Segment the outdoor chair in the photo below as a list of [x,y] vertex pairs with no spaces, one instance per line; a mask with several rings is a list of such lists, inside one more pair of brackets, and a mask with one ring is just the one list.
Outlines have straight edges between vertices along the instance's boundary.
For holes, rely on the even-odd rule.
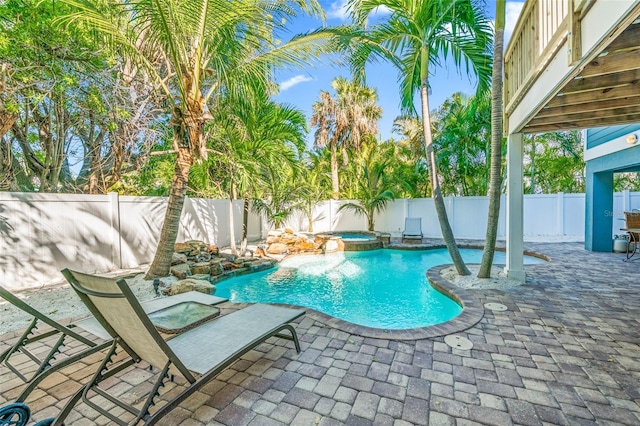
[[[0,285],[0,296],[15,306],[33,317],[29,325],[13,345],[0,354],[0,364],[4,365],[23,381],[28,384],[18,397],[16,402],[23,402],[39,383],[52,373],[61,369],[81,359],[110,346],[111,337],[107,331],[103,329],[95,318],[89,318],[78,321],[65,326],[34,308]],[[151,299],[141,303],[144,311],[150,313],[186,302],[195,302],[207,305],[213,305],[226,301],[227,299],[192,291],[173,296]],[[11,358],[19,353],[23,354],[36,364],[35,371],[27,373],[21,364],[23,372],[11,363]],[[59,335],[47,353],[38,357],[31,348],[33,343],[43,340],[55,335]],[[58,359],[64,346],[74,343],[83,345],[83,349],[72,355],[62,359]],[[97,343],[89,338],[79,334],[80,329],[87,331],[106,342]]]
[[640,210],[636,209],[631,210],[633,211],[628,211],[624,212],[625,216],[625,225],[626,227],[622,229],[628,233],[627,254],[626,252],[627,257],[626,260],[631,259],[634,255],[640,248],[640,233],[638,232],[640,229]]
[[409,217],[405,219],[405,228],[402,234],[402,240],[408,239],[409,240],[422,240],[423,236],[422,231],[421,218],[413,218]]
[[[165,341],[155,328],[124,280],[94,276],[66,269],[62,272],[79,296],[102,326],[113,338],[111,346],[94,375],[83,388],[71,397],[53,423],[59,426],[79,399],[118,425],[135,424],[142,420],[149,425],[155,423],[194,392],[199,389],[242,355],[272,336],[284,338],[294,342],[296,351],[300,353],[300,347],[295,329],[290,323],[304,314],[304,311],[268,305],[257,304],[220,317],[214,321],[204,323]],[[100,387],[100,382],[141,361],[160,371],[155,382],[139,408],[130,405]],[[175,374],[182,376],[188,383],[187,387],[155,412],[150,411],[165,381]],[[98,395],[130,413],[136,419],[128,422],[106,410],[90,398]],[[116,351],[121,356],[115,357]]]

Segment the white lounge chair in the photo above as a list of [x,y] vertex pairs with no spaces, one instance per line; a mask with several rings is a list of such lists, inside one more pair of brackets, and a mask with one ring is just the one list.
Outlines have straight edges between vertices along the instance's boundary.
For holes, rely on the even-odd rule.
[[413,218],[409,217],[405,219],[405,229],[402,235],[402,240],[422,240],[423,236],[422,231],[421,218]]

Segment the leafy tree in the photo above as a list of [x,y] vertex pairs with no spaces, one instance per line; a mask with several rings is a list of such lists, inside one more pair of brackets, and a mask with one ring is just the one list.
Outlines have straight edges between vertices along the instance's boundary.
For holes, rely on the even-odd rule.
[[[364,27],[373,13],[381,7],[388,8],[390,15],[371,27],[369,34],[372,40],[378,43],[383,49],[368,49],[373,54],[385,56],[398,68],[402,107],[407,114],[415,115],[414,96],[419,91],[426,154],[431,180],[434,202],[443,236],[450,255],[459,274],[466,275],[470,273],[459,252],[448,219],[440,186],[432,137],[429,104],[429,77],[444,58],[451,58],[458,69],[464,66],[468,73],[474,72],[478,79],[478,88],[481,93],[488,86],[491,65],[488,53],[491,42],[490,25],[479,4],[471,0],[351,0],[349,6],[355,22]],[[367,58],[367,51],[363,49],[360,58]]]
[[[266,168],[288,167],[297,170],[299,161],[299,152],[305,149],[306,118],[302,112],[288,105],[278,104],[270,100],[265,92],[256,92],[252,98],[234,100],[223,105],[218,110],[216,123],[221,129],[221,151],[217,158],[218,162],[227,170],[226,179],[229,186],[230,207],[233,200],[240,196],[244,199],[241,255],[246,251],[248,218],[251,196],[256,195],[257,189],[260,185],[261,169]],[[231,250],[236,253],[235,240],[232,227]],[[233,211],[230,209],[230,220],[233,225]]]
[[534,193],[552,193],[563,192],[572,193],[585,192],[585,181],[584,172],[585,164],[582,157],[583,145],[579,131],[564,131],[562,132],[552,132],[526,137],[525,144],[528,148],[524,166],[525,182],[525,192]]
[[[216,0],[123,2],[116,0],[64,0],[78,11],[69,15],[67,20],[86,23],[99,32],[107,42],[114,46],[122,57],[131,59],[149,74],[159,97],[163,97],[167,106],[176,157],[174,173],[165,217],[156,253],[146,278],[165,276],[168,272],[192,165],[196,162],[208,158],[204,129],[209,116],[208,111],[227,89],[250,93],[256,82],[262,86],[269,76],[269,70],[274,66],[304,63],[328,47],[332,38],[320,31],[294,38],[286,43],[279,44],[273,33],[284,27],[290,18],[300,11],[318,15],[323,13],[317,1],[293,1],[259,2],[244,0],[231,2]],[[229,86],[230,81],[243,82]]]
[[397,176],[388,173],[392,162],[393,145],[382,145],[375,142],[371,142],[363,145],[362,149],[357,155],[354,166],[355,176],[352,180],[354,184],[354,193],[350,198],[358,199],[357,203],[349,202],[340,206],[339,211],[346,209],[352,210],[357,214],[363,215],[367,218],[368,230],[373,232],[375,226],[374,215],[384,210],[389,202],[395,199],[394,191],[398,185]]
[[315,148],[329,147],[331,154],[331,168],[332,198],[338,199],[340,190],[338,170],[338,149],[342,149],[344,166],[348,163],[348,148],[358,151],[363,143],[368,140],[375,140],[375,136],[378,130],[377,123],[382,114],[382,110],[377,104],[377,92],[354,81],[349,81],[341,77],[332,81],[332,86],[336,93],[335,98],[325,91],[320,92],[320,101],[315,102],[313,106],[313,114],[311,118],[311,125],[316,128],[314,144]]
[[308,221],[307,232],[313,232],[314,212],[315,206],[320,202],[327,199],[330,193],[330,182],[327,175],[321,171],[329,167],[321,152],[310,153],[310,154],[304,167],[302,167],[298,182],[298,191],[297,195],[299,200],[298,209],[304,213]]
[[488,96],[478,95],[470,98],[460,93],[455,93],[445,101],[442,105],[433,115],[434,146],[437,153],[436,162],[442,177],[442,190],[444,195],[459,196],[485,195],[487,191],[487,179],[488,172],[490,107]]
[[623,173],[614,173],[614,192],[620,192],[625,190],[634,191],[640,191],[640,175],[636,172],[627,172]]

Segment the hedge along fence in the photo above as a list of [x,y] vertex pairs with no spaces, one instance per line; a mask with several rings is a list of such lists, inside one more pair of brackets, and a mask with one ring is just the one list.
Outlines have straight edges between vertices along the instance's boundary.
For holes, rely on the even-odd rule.
[[[21,193],[0,193],[0,276],[2,285],[15,291],[61,281],[59,270],[66,267],[97,273],[140,267],[152,262],[163,221],[167,199],[162,197],[134,197],[115,194],[94,195]],[[585,194],[524,195],[524,237],[538,237],[584,239]],[[186,198],[177,241],[196,239],[222,247],[230,245],[229,200]],[[440,238],[441,234],[432,199],[400,199],[389,203],[386,209],[375,218],[376,230],[398,236],[403,232],[405,217],[421,217],[424,237]],[[454,233],[458,238],[485,239],[488,197],[446,197],[445,201]],[[348,210],[338,210],[345,201],[320,202],[314,210],[314,232],[366,229],[366,219]],[[640,193],[625,192],[614,195],[612,236],[624,225],[624,211],[640,207]],[[252,212],[249,219],[249,241],[264,239],[270,227],[264,219]],[[299,231],[308,231],[308,222],[306,216],[297,211],[284,225]],[[242,201],[233,201],[235,238],[239,242],[242,226]],[[499,238],[505,239],[506,222],[505,211],[502,207],[498,232]]]

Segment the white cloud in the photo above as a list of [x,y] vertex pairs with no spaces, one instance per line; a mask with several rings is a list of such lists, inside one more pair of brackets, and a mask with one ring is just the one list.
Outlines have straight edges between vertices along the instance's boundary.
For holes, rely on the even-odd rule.
[[297,75],[293,77],[280,83],[279,87],[281,91],[285,91],[296,85],[313,80],[313,78],[303,75]]
[[[349,16],[347,9],[347,0],[337,0],[339,1],[332,2],[326,12],[327,17],[337,19],[344,21],[348,20]],[[390,9],[385,6],[381,6],[376,8],[370,16],[373,17],[378,17],[387,15],[391,13]]]
[[338,0],[338,1],[331,3],[326,13],[328,18],[334,18],[339,19],[343,21],[347,20],[348,16],[347,12],[346,7],[347,0]]
[[505,31],[504,38],[506,47],[510,39],[522,9],[524,5],[524,2],[512,2],[506,2],[506,12]]

